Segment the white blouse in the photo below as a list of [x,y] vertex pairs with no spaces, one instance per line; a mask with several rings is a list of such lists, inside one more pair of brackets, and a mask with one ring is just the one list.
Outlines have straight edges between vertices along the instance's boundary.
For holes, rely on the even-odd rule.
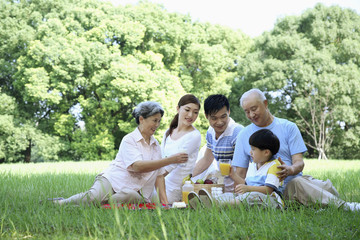
[[150,172],[138,173],[134,172],[131,165],[136,161],[149,160],[157,160],[161,159],[161,152],[159,144],[155,138],[151,135],[150,144],[147,144],[145,140],[138,129],[137,127],[134,131],[128,134],[122,139],[117,156],[112,162],[108,168],[104,171],[103,176],[111,183],[112,187],[115,192],[120,192],[122,189],[127,188],[140,192],[145,199],[149,202],[151,199],[157,176],[165,173],[164,167]]
[[177,153],[181,152],[185,150],[189,156],[188,161],[184,164],[173,164],[163,167],[169,174],[165,177],[165,181],[166,191],[167,197],[170,204],[177,201],[181,201],[182,195],[182,190],[181,192],[183,178],[190,174],[195,166],[199,150],[201,143],[201,136],[200,132],[196,129],[186,134],[177,140],[173,140],[170,135],[166,138],[166,131],[162,140],[161,149],[162,157],[168,157]]

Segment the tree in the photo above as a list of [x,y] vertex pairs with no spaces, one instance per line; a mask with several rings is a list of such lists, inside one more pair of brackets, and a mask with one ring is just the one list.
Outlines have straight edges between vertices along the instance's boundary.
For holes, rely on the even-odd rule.
[[[169,13],[161,6],[147,2],[143,2],[135,6],[115,7],[109,3],[94,0],[76,1],[63,0],[55,1],[40,0],[30,1],[12,1],[0,0],[0,74],[2,91],[15,102],[17,114],[13,125],[15,129],[23,129],[26,148],[20,154],[28,161],[37,161],[56,160],[52,155],[64,160],[114,159],[122,137],[137,126],[130,115],[134,106],[143,101],[150,100],[159,101],[167,111],[156,136],[159,140],[162,134],[176,110],[176,104],[181,95],[187,92],[193,93],[202,99],[215,92],[229,94],[231,82],[235,76],[237,62],[245,53],[250,42],[250,38],[241,33],[224,27],[192,22],[188,15]],[[197,124],[204,132],[207,126],[203,115]],[[43,147],[46,142],[51,143],[46,152]]]
[[[352,158],[359,157],[360,144],[354,139],[360,137],[354,130],[358,129],[360,122],[356,116],[359,116],[359,81],[360,71],[359,52],[356,50],[360,41],[360,16],[351,10],[338,7],[328,7],[318,4],[314,9],[310,9],[298,17],[291,16],[278,20],[272,32],[266,32],[257,39],[253,49],[238,65],[239,78],[233,85],[233,92],[243,92],[253,87],[257,87],[266,92],[270,102],[270,110],[277,116],[286,118],[297,123],[310,150],[309,155],[313,157],[317,154],[320,159],[330,157]],[[350,146],[345,148],[347,144],[352,146],[354,155],[346,153]],[[344,143],[343,138],[352,142]]]

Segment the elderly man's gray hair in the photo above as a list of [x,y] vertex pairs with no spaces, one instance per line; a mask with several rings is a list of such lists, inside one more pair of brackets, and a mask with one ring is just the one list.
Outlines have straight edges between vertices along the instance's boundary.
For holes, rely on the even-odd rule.
[[164,111],[160,104],[154,101],[145,101],[147,102],[142,102],[136,106],[132,113],[133,117],[136,119],[136,123],[139,124],[139,117],[141,116],[146,119],[147,118],[156,114],[159,113],[160,113],[162,117],[164,113]]
[[255,88],[249,90],[243,94],[240,100],[240,106],[242,107],[243,102],[245,98],[246,98],[250,95],[254,93],[256,93],[258,96],[259,100],[264,101],[266,100],[265,94],[260,90]]

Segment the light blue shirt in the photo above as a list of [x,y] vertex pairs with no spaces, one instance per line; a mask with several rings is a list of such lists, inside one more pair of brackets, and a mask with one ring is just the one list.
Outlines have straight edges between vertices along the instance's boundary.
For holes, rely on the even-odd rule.
[[[259,127],[252,123],[246,127],[238,134],[236,142],[232,165],[237,167],[248,168],[251,160],[249,139],[252,134],[257,131],[261,129],[268,129],[272,131],[279,139],[280,143],[280,147],[279,151],[275,157],[281,157],[281,160],[287,165],[292,165],[292,155],[300,153],[305,153],[307,149],[304,142],[300,132],[296,124],[285,119],[277,118],[275,116],[273,122],[269,126],[265,127]],[[285,179],[284,184],[284,188],[288,182],[297,176],[302,176],[302,171],[298,175],[294,176],[289,176]]]

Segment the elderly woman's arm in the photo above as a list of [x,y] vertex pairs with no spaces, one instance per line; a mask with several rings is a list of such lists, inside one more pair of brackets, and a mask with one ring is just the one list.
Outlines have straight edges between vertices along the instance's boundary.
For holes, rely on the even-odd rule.
[[188,160],[188,154],[184,153],[179,153],[169,157],[158,160],[150,160],[152,161],[144,160],[134,162],[131,166],[133,171],[138,173],[145,172],[150,172],[171,164],[175,164],[184,163]]

